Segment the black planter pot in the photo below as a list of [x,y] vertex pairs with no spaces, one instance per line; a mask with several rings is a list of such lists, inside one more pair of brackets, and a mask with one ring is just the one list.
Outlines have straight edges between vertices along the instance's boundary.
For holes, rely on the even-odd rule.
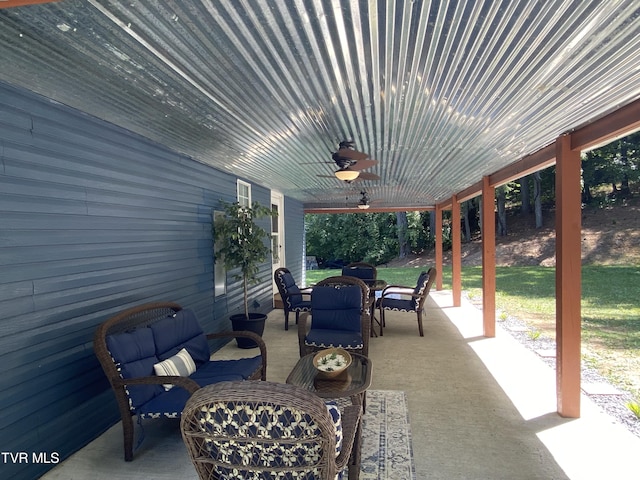
[[[267,315],[259,313],[249,313],[249,319],[243,314],[236,314],[230,316],[233,331],[244,331],[242,330],[250,331],[259,335],[260,337],[263,334]],[[239,348],[249,349],[258,347],[255,341],[245,337],[236,337],[236,341]]]

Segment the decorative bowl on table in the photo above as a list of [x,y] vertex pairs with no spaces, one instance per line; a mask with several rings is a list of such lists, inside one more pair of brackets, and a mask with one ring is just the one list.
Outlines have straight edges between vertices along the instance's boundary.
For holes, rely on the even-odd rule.
[[351,355],[346,350],[339,348],[331,348],[319,351],[318,350],[313,359],[314,366],[318,372],[316,377],[328,379],[338,377],[346,372],[352,361]]

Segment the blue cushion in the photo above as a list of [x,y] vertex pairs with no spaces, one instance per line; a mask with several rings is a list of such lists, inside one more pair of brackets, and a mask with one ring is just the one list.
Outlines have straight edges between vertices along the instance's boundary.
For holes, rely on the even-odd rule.
[[358,278],[368,283],[375,281],[373,269],[366,267],[347,267],[342,268],[342,276],[348,276]]
[[424,290],[425,286],[429,279],[429,274],[426,272],[422,272],[419,277],[415,288],[414,291],[415,294],[421,294]]
[[300,293],[300,289],[296,284],[295,280],[290,272],[285,272],[281,271],[278,275],[279,288],[282,290],[284,300],[289,310],[296,309],[307,309],[311,307],[311,304],[309,300],[303,300],[305,297]]
[[[159,360],[156,355],[153,334],[149,327],[141,327],[131,331],[106,336],[107,347],[123,379],[154,375],[154,366]],[[138,385],[127,387],[132,407],[135,409],[164,391],[162,385]]]
[[362,292],[361,287],[350,285],[340,287],[326,286],[314,287],[311,303],[312,303],[312,318],[311,329],[327,329],[357,332],[360,332]]
[[414,300],[402,299],[397,299],[385,297],[382,301],[383,308],[391,310],[406,311],[414,311],[416,307],[416,304]]
[[200,367],[190,377],[196,380],[208,377],[212,375],[220,375],[221,373],[227,375],[234,375],[240,377],[240,379],[248,379],[250,375],[260,368],[262,361],[261,355],[251,358],[244,358],[236,360],[216,360],[207,362]]
[[[180,417],[185,405],[191,394],[185,389],[179,387],[175,387],[168,391],[164,391],[143,405],[138,409],[138,413],[143,417],[152,418],[157,418],[162,416],[172,418],[176,418]],[[194,379],[201,387],[211,384],[226,381],[243,381],[242,377],[237,375],[220,374],[206,378]]]
[[293,287],[296,286],[295,280],[290,272],[282,272],[280,276],[282,285],[284,286],[287,291]]
[[161,361],[171,357],[184,348],[188,351],[197,367],[208,361],[210,357],[210,351],[206,337],[192,310],[188,309],[184,309],[177,312],[175,315],[167,317],[151,325],[155,342],[157,356]]
[[347,349],[345,350],[359,349],[363,348],[363,339],[360,332],[347,332],[343,330],[320,329],[316,330],[311,329],[305,339],[305,344],[311,346],[326,348],[334,347]]

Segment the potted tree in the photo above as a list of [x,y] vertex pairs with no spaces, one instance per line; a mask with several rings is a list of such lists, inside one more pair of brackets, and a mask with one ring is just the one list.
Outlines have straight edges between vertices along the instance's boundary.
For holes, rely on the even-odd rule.
[[[231,315],[232,329],[237,330],[250,330],[262,336],[266,315],[249,311],[248,287],[260,281],[258,274],[260,264],[264,263],[271,251],[267,242],[271,234],[255,223],[255,219],[277,216],[276,212],[256,202],[249,207],[243,207],[238,202],[230,203],[221,201],[225,215],[217,217],[213,224],[213,233],[218,254],[222,259],[226,270],[240,269],[235,278],[243,281],[244,295],[244,313]],[[239,337],[236,340],[240,348],[251,348],[258,346],[251,339]]]

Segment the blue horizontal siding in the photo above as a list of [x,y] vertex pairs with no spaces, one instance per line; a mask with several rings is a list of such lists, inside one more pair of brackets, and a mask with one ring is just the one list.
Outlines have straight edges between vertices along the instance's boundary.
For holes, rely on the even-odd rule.
[[[92,341],[96,325],[122,310],[148,301],[169,300],[193,308],[206,331],[229,330],[228,315],[243,311],[242,287],[233,270],[227,273],[227,295],[213,299],[211,211],[219,208],[219,201],[236,201],[236,178],[121,129],[12,86],[0,83],[0,312],[0,360],[4,368],[0,381],[0,409],[0,441],[4,451],[57,452],[64,458],[94,438],[115,422],[119,416],[108,384],[93,352]],[[271,309],[271,264],[267,261],[260,268],[261,283],[250,287],[251,304],[260,303],[254,310],[266,312]],[[300,226],[303,216],[301,203],[294,202],[285,224],[292,226],[293,234],[287,236],[287,252],[292,249],[291,257],[302,260]],[[4,465],[10,478],[36,478],[49,467],[40,465]],[[251,186],[253,199],[265,205],[270,205],[270,190],[258,185]],[[263,219],[260,224],[268,231],[271,220]]]

